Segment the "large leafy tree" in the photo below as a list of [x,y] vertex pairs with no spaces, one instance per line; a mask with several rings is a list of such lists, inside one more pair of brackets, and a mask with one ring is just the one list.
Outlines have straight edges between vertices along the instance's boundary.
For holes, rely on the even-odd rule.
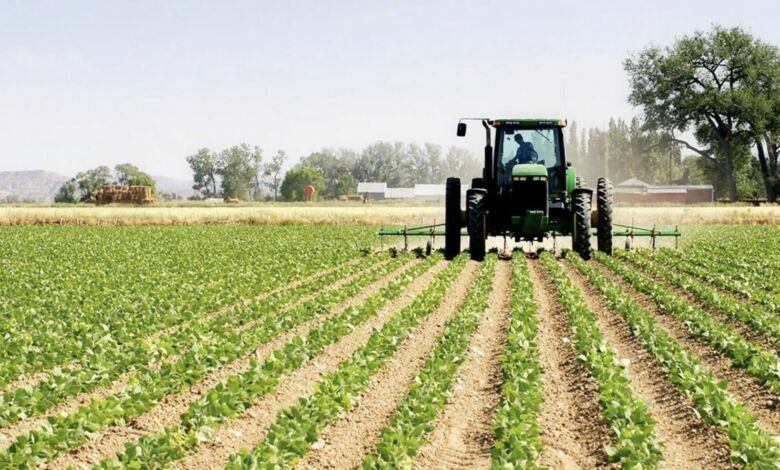
[[83,172],[78,173],[75,178],[76,181],[81,194],[81,201],[85,201],[89,200],[93,192],[111,183],[111,169],[107,166],[99,166],[99,167]]
[[252,185],[252,196],[254,200],[259,200],[261,197],[261,182],[263,171],[262,158],[263,160],[262,152],[264,151],[256,145],[251,154],[251,160],[254,171]]
[[324,175],[321,169],[304,166],[296,166],[287,172],[281,185],[280,193],[285,201],[300,201],[305,199],[304,188],[310,184],[315,190],[315,194],[320,194],[326,187]]
[[[778,160],[780,156],[780,52],[774,47],[765,46],[762,52],[766,55],[767,66],[752,77],[755,83],[763,92],[754,107],[762,111],[768,111],[764,115],[757,113],[756,120],[750,123],[754,134],[760,173],[762,177],[767,197],[770,201],[777,201],[780,196],[780,171],[778,167]],[[762,122],[761,117],[766,117]]]
[[115,170],[116,182],[121,185],[134,186],[132,185],[150,186],[154,191],[155,185],[155,181],[149,174],[142,171],[136,166],[129,163],[115,165]]
[[284,164],[287,159],[287,153],[283,150],[279,150],[269,163],[265,164],[263,173],[266,180],[266,183],[272,192],[274,201],[278,200],[279,191],[282,181],[282,172]]
[[77,195],[78,187],[75,178],[68,181],[61,186],[58,191],[54,198],[55,203],[77,203]]
[[342,195],[351,194],[355,192],[357,184],[351,173],[356,157],[354,152],[347,150],[341,150],[323,149],[313,153],[301,159],[301,166],[309,167],[318,169],[322,172],[325,182],[325,186],[319,194],[324,198],[336,198]]
[[257,177],[257,171],[253,149],[248,144],[242,144],[223,150],[220,154],[217,163],[217,172],[221,177],[221,188],[224,197],[244,199],[249,199],[250,195],[253,196],[253,185]]
[[202,148],[186,159],[193,172],[193,180],[194,182],[193,189],[201,191],[204,197],[214,197],[218,195],[217,190],[218,162],[218,156],[208,148]]
[[[641,108],[648,126],[668,132],[674,140],[705,159],[722,174],[726,184],[729,198],[733,201],[737,199],[737,169],[746,164],[751,155],[743,150],[754,142],[756,129],[750,124],[765,122],[768,109],[755,79],[767,65],[767,52],[770,48],[740,28],[724,28],[716,25],[710,32],[698,32],[678,40],[671,46],[664,48],[650,47],[625,61],[625,68],[631,78],[629,102]],[[692,139],[685,137],[690,132]]]

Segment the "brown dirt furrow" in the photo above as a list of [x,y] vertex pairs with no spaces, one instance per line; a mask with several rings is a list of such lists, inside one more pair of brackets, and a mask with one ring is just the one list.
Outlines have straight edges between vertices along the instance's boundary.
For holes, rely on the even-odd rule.
[[[0,396],[28,386],[34,387],[51,375],[56,368],[51,368],[41,371],[24,375],[0,388]],[[79,370],[80,366],[77,362],[72,362],[58,367],[61,369]]]
[[[6,428],[0,430],[0,449],[5,449],[16,441],[17,438],[28,433],[33,430],[45,426],[48,422],[49,417],[58,416],[63,416],[77,411],[80,407],[88,405],[93,400],[100,400],[108,397],[125,389],[128,383],[129,375],[126,374],[106,387],[102,387],[90,393],[80,395],[70,400],[68,400],[53,408],[43,415],[20,421]],[[156,364],[151,368],[155,369],[160,367],[160,364]]]
[[[706,312],[714,318],[723,323],[728,325],[746,339],[770,351],[780,354],[780,346],[764,335],[756,331],[746,323],[732,319],[717,309],[711,307],[688,292],[662,279],[658,276],[646,271],[641,272],[650,278],[655,282],[664,286],[691,305]],[[736,302],[745,303],[744,300],[739,300],[735,298]]]
[[[323,322],[352,306],[361,303],[369,296],[377,292],[391,282],[394,277],[409,269],[417,261],[410,261],[388,275],[367,287],[363,292],[330,310],[327,314],[308,321],[260,346],[253,352],[207,375],[198,383],[179,393],[168,395],[158,404],[146,413],[132,420],[125,426],[113,426],[95,435],[88,443],[60,456],[48,464],[46,468],[89,468],[93,463],[123,450],[126,443],[133,441],[143,434],[153,432],[167,426],[176,426],[180,421],[180,417],[187,409],[192,402],[196,401],[220,383],[225,383],[230,376],[244,372],[248,369],[253,358],[261,360],[296,336],[304,335]],[[330,288],[339,287],[353,278],[350,276]],[[300,299],[292,305],[300,304]]]
[[656,421],[655,432],[664,443],[664,459],[658,468],[683,470],[694,468],[726,469],[735,468],[730,460],[730,449],[727,436],[714,427],[703,422],[696,413],[691,401],[670,382],[668,373],[634,337],[628,324],[621,316],[610,309],[606,301],[569,262],[562,262],[563,266],[569,276],[582,293],[589,308],[597,315],[600,328],[606,339],[626,366],[625,373],[635,393],[648,404],[651,414]]
[[375,329],[380,328],[399,311],[411,303],[417,295],[431,283],[435,274],[445,267],[446,263],[442,261],[416,281],[402,296],[382,309],[369,320],[341,339],[300,368],[282,380],[273,394],[259,399],[240,417],[229,421],[215,432],[215,434],[194,453],[173,464],[173,469],[201,469],[222,468],[229,462],[229,457],[243,449],[249,449],[264,439],[279,412],[297,403],[299,398],[313,393],[316,385],[323,377],[337,368],[340,363],[367,341]]
[[479,265],[475,262],[469,262],[454,283],[444,301],[434,312],[423,320],[420,325],[400,346],[391,359],[371,380],[366,391],[352,409],[322,431],[318,442],[323,445],[314,447],[294,468],[300,469],[338,469],[358,467],[363,457],[372,451],[380,440],[382,428],[387,424],[406,395],[414,380],[444,330],[445,323],[462,303]]
[[491,425],[495,410],[500,402],[502,378],[500,368],[500,355],[504,351],[506,342],[506,331],[510,301],[512,269],[510,261],[499,261],[497,267],[487,310],[481,316],[477,330],[471,338],[466,358],[459,368],[456,381],[448,399],[448,403],[437,418],[427,444],[422,447],[412,466],[417,469],[467,469],[490,468],[490,451],[493,441]]
[[776,435],[780,435],[780,398],[763,388],[758,381],[744,370],[732,367],[730,359],[716,350],[703,339],[694,337],[682,322],[672,315],[664,313],[649,296],[637,291],[628,283],[601,264],[593,264],[603,273],[619,285],[628,294],[653,315],[657,323],[661,326],[685,348],[695,355],[705,365],[709,368],[717,379],[728,381],[727,389],[733,395],[757,418],[759,424],[768,431]]
[[546,468],[569,469],[608,468],[605,448],[612,443],[611,432],[603,420],[599,407],[597,386],[584,365],[577,361],[577,354],[570,340],[571,332],[565,313],[554,296],[555,288],[540,262],[536,260],[530,260],[530,273],[534,286],[534,296],[538,307],[539,327],[537,342],[540,353],[540,361],[544,372],[543,385],[543,402],[539,415],[541,437],[544,447],[538,463]]
[[[254,297],[229,304],[207,313],[206,314],[157,331],[142,339],[142,341],[151,342],[162,337],[170,335],[185,327],[194,321],[203,322],[207,322],[231,308],[241,305],[246,305],[260,301],[270,296],[282,291],[297,287],[303,283],[309,281],[312,277],[297,280],[286,284]],[[26,375],[0,388],[0,395],[28,386],[35,386],[44,380],[51,374],[54,369],[53,368]],[[320,277],[326,275],[339,268],[357,263],[361,258],[356,258],[340,265],[320,271],[314,277]],[[71,362],[58,367],[62,369],[78,370],[80,366],[79,362]],[[389,259],[381,261],[381,265],[389,262]]]

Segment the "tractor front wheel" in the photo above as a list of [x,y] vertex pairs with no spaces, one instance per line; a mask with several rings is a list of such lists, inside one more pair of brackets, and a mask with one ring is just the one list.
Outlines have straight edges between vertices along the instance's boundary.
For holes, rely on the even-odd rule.
[[461,186],[460,179],[452,177],[446,179],[445,210],[445,258],[452,259],[460,253],[461,249],[461,211],[460,202]]
[[612,208],[613,198],[613,187],[611,182],[605,178],[599,178],[597,185],[597,246],[599,251],[611,255],[613,250],[613,212]]
[[472,260],[478,261],[482,261],[485,256],[486,226],[486,206],[485,202],[486,190],[482,189],[472,189],[467,192],[467,210],[470,256]]
[[572,240],[573,250],[581,257],[586,260],[590,259],[591,255],[591,196],[589,192],[583,191],[576,191],[573,196],[573,227]]

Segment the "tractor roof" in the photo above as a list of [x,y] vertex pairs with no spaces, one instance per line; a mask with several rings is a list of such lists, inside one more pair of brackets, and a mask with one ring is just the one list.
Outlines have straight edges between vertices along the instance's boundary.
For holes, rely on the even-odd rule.
[[551,118],[508,118],[504,119],[495,119],[492,123],[493,127],[506,126],[535,127],[565,127],[567,123],[565,119]]

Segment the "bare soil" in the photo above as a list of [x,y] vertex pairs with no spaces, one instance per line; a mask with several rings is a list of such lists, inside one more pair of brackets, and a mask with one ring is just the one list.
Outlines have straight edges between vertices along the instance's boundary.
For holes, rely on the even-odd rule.
[[[359,294],[334,308],[325,315],[321,315],[290,330],[259,347],[253,352],[205,376],[202,380],[185,391],[167,396],[151,410],[129,422],[127,426],[113,426],[94,436],[88,443],[60,456],[48,464],[48,468],[90,468],[91,464],[123,450],[126,443],[133,441],[144,434],[156,431],[168,426],[174,426],[180,422],[180,417],[187,409],[191,403],[196,401],[220,383],[225,383],[230,376],[242,373],[249,369],[252,358],[261,360],[296,336],[303,335],[323,322],[353,305],[357,305],[387,285],[401,273],[409,269],[417,261],[413,261],[400,267],[382,279],[370,285]],[[315,294],[297,300],[285,309],[292,308],[317,294]],[[328,289],[337,288],[354,277],[350,276]]]
[[780,435],[780,398],[763,388],[757,380],[742,369],[734,368],[729,358],[719,352],[711,346],[703,339],[694,337],[683,323],[673,316],[662,311],[650,297],[634,289],[631,285],[602,265],[594,263],[605,275],[622,287],[624,291],[632,297],[653,316],[657,323],[661,326],[685,348],[697,356],[700,361],[710,369],[716,379],[727,381],[727,389],[733,395],[757,418],[759,424],[768,431],[776,435]]
[[380,328],[398,312],[412,302],[416,296],[428,286],[437,272],[444,268],[446,262],[441,262],[422,276],[399,298],[384,308],[376,315],[324,351],[319,355],[281,381],[273,394],[261,398],[239,418],[231,420],[217,430],[210,440],[199,447],[198,451],[173,464],[172,469],[201,469],[222,468],[228,463],[229,457],[243,449],[249,449],[263,440],[279,412],[295,404],[300,397],[313,393],[315,385],[326,375],[336,369],[340,363],[366,342],[376,328]]
[[413,468],[428,469],[448,468],[453,469],[463,469],[490,468],[490,450],[493,444],[492,423],[495,410],[500,402],[502,378],[500,367],[500,356],[505,348],[507,322],[510,305],[512,269],[510,261],[498,261],[488,308],[481,317],[477,330],[471,338],[467,355],[458,372],[457,380],[450,394],[447,405],[437,418],[427,444],[421,448],[419,455],[413,464]]
[[620,315],[610,309],[606,301],[569,262],[562,262],[563,266],[569,276],[582,293],[589,308],[597,315],[602,333],[625,367],[625,373],[633,390],[649,407],[650,413],[656,422],[655,433],[664,443],[664,459],[658,466],[662,469],[675,469],[684,470],[694,468],[727,469],[735,467],[730,460],[730,449],[727,436],[714,427],[703,422],[695,412],[692,402],[672,384],[666,371],[639,342],[632,333],[629,325]]
[[366,391],[351,410],[322,430],[318,444],[296,465],[295,469],[334,469],[357,468],[365,455],[373,451],[381,438],[381,430],[390,420],[411,386],[444,329],[446,321],[453,316],[456,310],[463,302],[476,273],[478,262],[469,262],[454,283],[444,300],[437,310],[423,320],[417,329],[400,346],[389,362],[372,378]]
[[548,468],[567,469],[609,468],[605,448],[612,443],[611,433],[601,416],[598,400],[597,386],[584,365],[577,361],[577,354],[570,340],[571,332],[564,310],[554,297],[555,289],[539,260],[530,260],[530,273],[534,286],[534,296],[538,307],[539,327],[537,342],[540,353],[540,361],[544,371],[543,388],[544,401],[539,416],[541,435],[544,448],[539,460],[540,465]]

